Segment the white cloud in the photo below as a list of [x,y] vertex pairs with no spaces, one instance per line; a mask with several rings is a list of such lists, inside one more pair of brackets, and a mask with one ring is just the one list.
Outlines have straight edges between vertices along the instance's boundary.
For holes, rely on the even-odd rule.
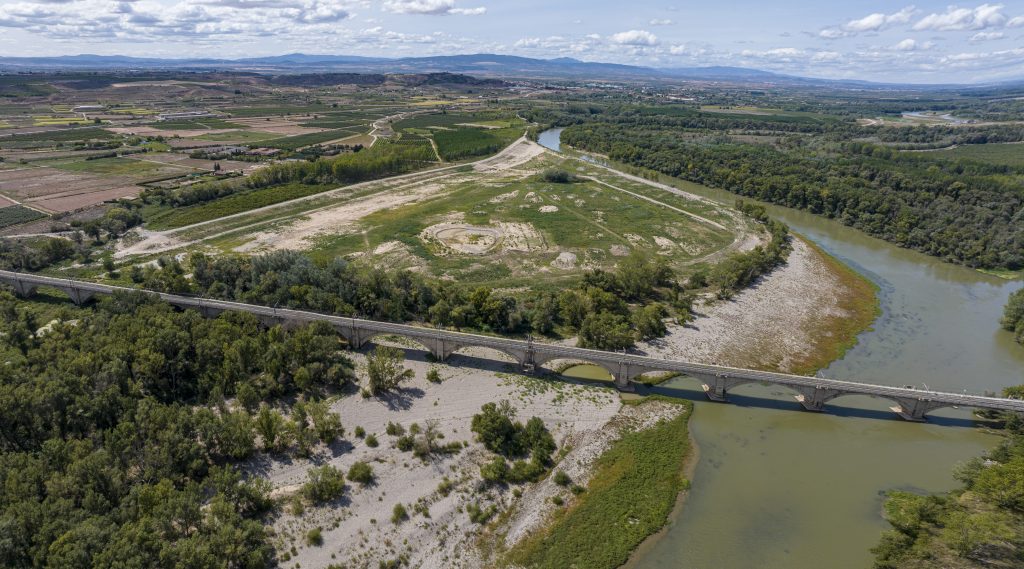
[[385,0],[382,7],[387,11],[400,14],[443,15],[481,15],[487,12],[485,7],[468,8],[457,8],[454,0]]
[[890,14],[880,13],[873,13],[858,19],[851,20],[839,26],[824,28],[818,32],[818,36],[824,39],[837,39],[856,35],[860,33],[881,31],[895,25],[908,23],[916,11],[915,6],[909,6]]
[[824,39],[838,39],[850,36],[852,33],[847,31],[836,28],[826,28],[818,31],[818,36]]
[[613,34],[610,38],[612,42],[620,45],[643,46],[654,46],[658,44],[658,38],[653,34],[645,30],[630,30]]
[[472,16],[485,14],[487,10],[485,7],[477,7],[475,8],[453,8],[449,13],[457,15],[467,15]]
[[859,19],[852,20],[843,25],[843,29],[852,32],[860,32],[879,31],[895,24],[908,23],[916,9],[912,5],[897,12],[890,14],[878,13],[874,13]]
[[1005,35],[1003,32],[993,31],[984,31],[982,32],[977,32],[971,37],[969,41],[974,42],[987,41],[1001,39],[1005,37]]
[[649,25],[656,26],[668,26],[674,24],[673,20],[669,19],[658,19],[657,18],[649,20]]
[[917,51],[925,49],[930,49],[936,45],[931,42],[926,42],[922,43],[908,38],[900,42],[892,47],[897,51]]
[[994,27],[998,27],[1005,23],[1006,17],[1002,12],[1004,5],[1000,4],[983,4],[975,8],[960,8],[952,5],[943,13],[933,13],[924,17],[913,26],[914,31],[945,31],[978,30]]
[[1017,16],[1012,18],[1006,23],[1006,27],[1011,28],[1024,26],[1024,16]]

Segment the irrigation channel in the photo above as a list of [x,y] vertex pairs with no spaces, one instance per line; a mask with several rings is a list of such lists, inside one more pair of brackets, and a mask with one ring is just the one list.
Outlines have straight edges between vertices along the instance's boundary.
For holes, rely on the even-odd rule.
[[[938,410],[927,425],[914,425],[890,418],[883,400],[850,397],[825,414],[781,412],[798,404],[784,391],[760,385],[743,386],[730,394],[733,406],[708,403],[696,382],[680,378],[664,384],[659,390],[696,401],[691,430],[700,451],[686,503],[674,513],[666,530],[643,545],[628,565],[632,569],[819,569],[824,564],[833,569],[862,569],[871,566],[871,549],[888,526],[880,515],[884,492],[893,488],[933,493],[954,488],[953,466],[994,446],[998,439],[972,427],[968,410]],[[823,371],[825,376],[867,381],[880,377],[905,377],[910,384],[937,389],[1001,390],[1006,385],[1024,384],[1024,347],[1016,344],[1009,333],[999,330],[998,319],[1009,294],[1022,285],[896,247],[830,220],[787,208],[765,204],[772,215],[879,285],[882,314],[846,355]],[[737,198],[733,194],[688,183],[685,190],[730,204]],[[559,152],[560,128],[540,133],[540,144]]]

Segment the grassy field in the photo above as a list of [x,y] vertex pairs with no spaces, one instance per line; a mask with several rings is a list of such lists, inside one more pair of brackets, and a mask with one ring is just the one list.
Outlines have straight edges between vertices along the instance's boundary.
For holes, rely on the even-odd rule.
[[167,209],[153,215],[147,219],[147,227],[157,230],[172,229],[219,218],[228,215],[239,213],[322,192],[337,186],[332,185],[309,185],[294,183],[252,190],[228,196],[204,203],[180,208]]
[[20,205],[13,205],[0,208],[0,228],[24,223],[46,217],[46,215],[30,208]]
[[625,563],[634,549],[664,526],[680,492],[689,487],[684,475],[684,468],[690,453],[688,422],[692,406],[689,402],[674,402],[686,406],[687,411],[671,421],[664,421],[649,429],[627,433],[598,459],[594,474],[585,491],[556,516],[548,527],[523,541],[505,555],[502,566],[516,565],[538,569],[612,569]]
[[161,165],[151,162],[114,157],[91,160],[83,160],[53,165],[59,169],[74,172],[82,172],[112,175],[125,175],[148,174],[161,170]]
[[[549,266],[561,252],[573,253],[581,266],[609,267],[617,263],[617,255],[634,248],[662,254],[669,262],[678,265],[724,247],[732,241],[732,234],[693,220],[657,204],[588,181],[570,184],[550,184],[537,175],[526,179],[499,183],[477,179],[453,184],[435,198],[408,205],[375,212],[360,220],[357,231],[322,238],[311,253],[316,258],[327,259],[359,252],[368,254],[384,243],[398,241],[410,252],[413,260],[426,264],[434,274],[451,276],[463,281],[487,283],[517,277],[527,286],[562,278],[566,273]],[[513,223],[532,230],[532,244],[526,251],[521,247],[506,249],[501,245],[482,255],[451,254],[440,244],[420,238],[425,228],[450,220],[453,215],[470,226],[491,228]],[[672,244],[665,247],[656,244],[655,237]],[[665,193],[667,202],[673,195]]]
[[1006,143],[994,143],[992,144],[962,145],[952,149],[926,152],[921,154],[931,157],[951,159],[964,159],[978,161],[998,165],[1002,165],[1014,167],[1024,167],[1024,144]]

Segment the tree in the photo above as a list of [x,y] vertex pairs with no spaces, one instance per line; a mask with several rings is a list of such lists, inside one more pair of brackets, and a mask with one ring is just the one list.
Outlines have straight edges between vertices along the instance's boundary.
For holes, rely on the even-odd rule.
[[605,311],[598,314],[589,314],[580,326],[579,337],[579,347],[605,350],[619,350],[634,346],[634,337],[633,332],[623,316]]
[[347,475],[349,480],[365,485],[370,484],[374,479],[374,474],[372,468],[368,463],[361,461],[356,461],[349,469]]
[[336,499],[342,495],[344,487],[344,474],[330,464],[310,469],[307,475],[307,482],[301,487],[301,494],[314,503],[321,503]]
[[284,447],[284,443],[285,421],[282,415],[278,411],[270,409],[266,404],[262,404],[258,413],[255,422],[256,429],[262,440],[264,450],[282,451]]
[[221,418],[220,432],[218,438],[218,444],[221,452],[230,457],[238,460],[243,459],[251,455],[255,447],[255,443],[252,418],[244,409],[239,411],[224,413]]
[[373,395],[396,389],[401,381],[414,377],[413,371],[404,367],[404,353],[400,349],[387,346],[376,346],[374,350],[367,355],[368,388]]
[[654,303],[636,310],[631,316],[631,320],[634,328],[639,339],[644,340],[649,340],[664,336],[668,331],[663,319],[667,316],[667,312],[663,305],[659,303]]
[[484,404],[481,408],[482,412],[473,416],[471,423],[471,431],[477,434],[479,440],[491,451],[506,456],[514,456],[520,453],[517,425],[513,423],[514,411],[506,399],[497,404],[491,402]]
[[341,423],[340,416],[336,413],[330,411],[327,403],[321,401],[308,404],[309,414],[312,419],[315,431],[320,441],[325,444],[330,444],[345,433]]
[[1009,299],[1004,309],[1004,313],[1000,321],[1000,323],[1004,329],[1015,333],[1015,337],[1018,342],[1024,344],[1024,289],[1021,289],[1010,295]]
[[494,456],[491,460],[480,467],[481,475],[484,481],[495,483],[500,483],[504,482],[508,474],[508,466],[505,459],[501,456]]

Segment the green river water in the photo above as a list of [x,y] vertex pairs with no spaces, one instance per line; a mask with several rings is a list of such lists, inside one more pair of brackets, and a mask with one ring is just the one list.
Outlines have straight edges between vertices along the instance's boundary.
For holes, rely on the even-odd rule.
[[[871,567],[871,549],[887,526],[880,514],[884,491],[895,488],[931,492],[954,488],[952,469],[959,462],[983,452],[998,440],[971,427],[969,411],[950,409],[935,411],[929,424],[904,423],[888,410],[891,401],[858,396],[836,399],[823,414],[803,412],[789,391],[755,384],[739,387],[730,394],[731,405],[707,402],[695,381],[680,377],[655,390],[697,401],[690,429],[699,449],[699,458],[692,480],[692,489],[664,532],[645,543],[628,565],[635,569],[676,568],[699,569],[847,569]],[[1007,281],[896,247],[830,220],[794,210],[765,204],[772,215],[878,284],[882,312],[872,330],[860,334],[858,345],[820,373],[827,377],[968,392],[999,391],[1005,386],[1024,384],[1024,349],[997,325],[1007,295],[1021,287],[1020,281]],[[735,201],[734,194],[689,184],[684,189],[728,203]],[[541,144],[558,151],[558,128],[541,134]]]

